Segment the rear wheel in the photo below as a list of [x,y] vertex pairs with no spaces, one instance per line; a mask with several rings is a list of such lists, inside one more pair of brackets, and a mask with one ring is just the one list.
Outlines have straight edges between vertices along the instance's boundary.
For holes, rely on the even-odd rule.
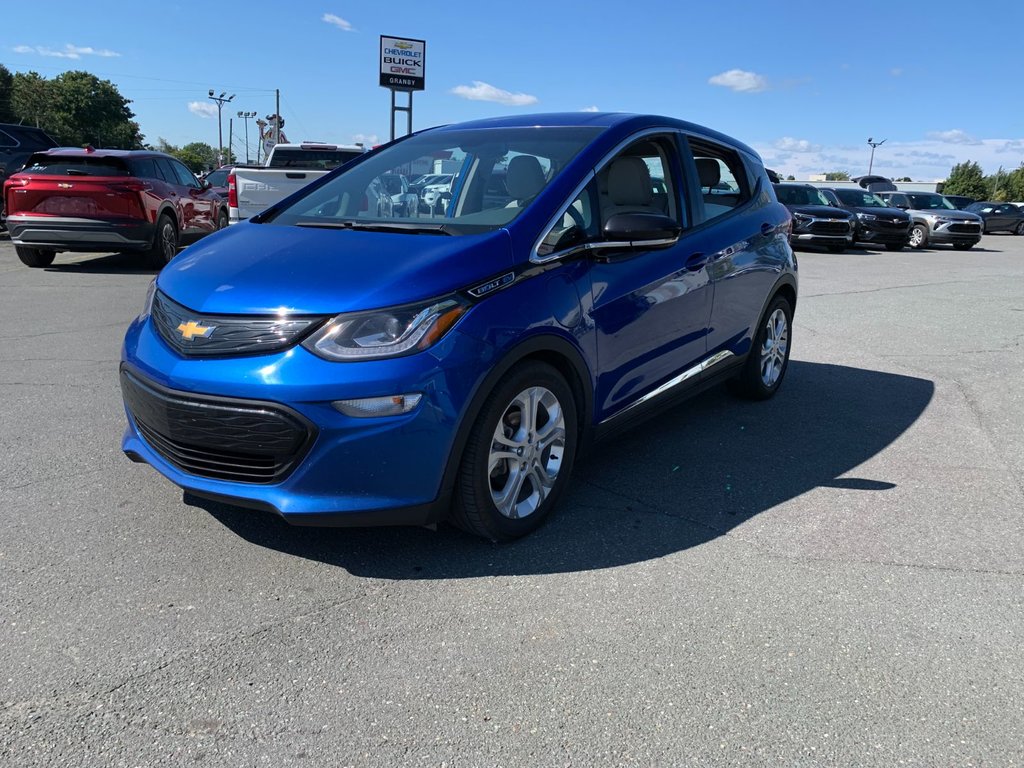
[[762,400],[772,397],[780,386],[788,366],[791,342],[792,308],[788,300],[779,294],[769,305],[755,337],[754,343],[741,372],[737,378],[735,387],[736,393],[749,399]]
[[169,215],[163,214],[159,218],[153,243],[147,254],[147,262],[154,268],[161,268],[169,262],[176,255],[178,248],[178,234],[176,225]]
[[1020,236],[1024,236],[1024,221],[1019,223],[1015,229],[1015,234]]
[[218,215],[217,224],[217,229],[219,230],[227,228],[229,224],[227,211],[222,209]]
[[488,398],[473,427],[462,458],[452,513],[452,522],[469,532],[496,541],[507,541],[526,535],[540,526],[550,513],[568,483],[577,448],[577,413],[571,389],[558,371],[545,363],[531,361],[513,370]]
[[22,263],[31,268],[42,268],[50,265],[54,260],[56,255],[55,251],[23,246],[15,246],[16,252]]
[[927,245],[928,235],[927,228],[921,224],[915,224],[911,230],[908,244],[914,248],[923,248]]
[[890,251],[902,251],[906,244],[900,243],[886,243],[886,249]]

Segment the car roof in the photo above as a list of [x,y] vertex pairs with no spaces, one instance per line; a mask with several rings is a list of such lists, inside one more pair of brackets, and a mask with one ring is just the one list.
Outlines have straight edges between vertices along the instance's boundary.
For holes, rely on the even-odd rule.
[[167,154],[151,150],[130,150],[108,149],[96,149],[88,150],[76,147],[57,147],[34,153],[35,155],[104,158],[108,157],[115,158],[171,157]]
[[639,130],[648,127],[664,127],[697,133],[716,140],[755,156],[759,156],[755,150],[733,138],[707,127],[675,118],[651,114],[616,113],[610,112],[561,112],[506,116],[483,119],[443,126],[433,129],[438,131],[495,128],[544,127],[575,127],[620,128]]

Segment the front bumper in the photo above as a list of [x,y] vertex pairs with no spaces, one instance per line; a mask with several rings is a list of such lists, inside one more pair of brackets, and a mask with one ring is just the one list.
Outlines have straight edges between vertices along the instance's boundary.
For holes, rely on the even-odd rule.
[[[122,374],[192,410],[201,429],[193,436],[165,424],[150,410],[144,412],[126,390],[127,425],[121,449],[133,460],[146,462],[178,486],[198,496],[276,512],[293,524],[338,525],[425,524],[441,516],[442,482],[463,414],[493,353],[488,345],[453,331],[430,351],[395,359],[346,363],[327,362],[299,347],[259,357],[182,358],[155,333],[147,318],[138,318],[129,329],[124,345]],[[234,408],[246,419],[261,408],[289,415],[307,432],[283,451],[290,454],[271,473],[246,482],[220,470],[241,455],[247,462],[264,448],[249,441],[240,447],[232,444],[224,411]],[[340,414],[330,403],[343,399],[414,393],[423,393],[422,401],[410,413],[394,417],[356,418]],[[186,423],[193,417],[188,412],[175,423]]]
[[930,243],[941,244],[977,244],[981,239],[983,227],[981,223],[955,221],[937,224],[930,221],[924,221],[930,230],[928,238]]
[[876,222],[866,222],[860,221],[857,226],[856,237],[858,242],[888,244],[906,244],[910,236],[911,223],[907,221],[901,225],[881,225]]
[[137,219],[121,219],[103,220],[72,217],[13,214],[8,216],[6,222],[12,242],[17,245],[61,251],[84,252],[94,252],[148,249],[152,244],[156,225]]

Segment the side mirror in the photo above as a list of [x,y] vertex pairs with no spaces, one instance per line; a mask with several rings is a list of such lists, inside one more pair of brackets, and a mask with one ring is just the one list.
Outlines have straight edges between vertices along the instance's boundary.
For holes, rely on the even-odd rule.
[[199,180],[201,188],[204,190],[210,189],[212,185],[205,177]]
[[642,213],[618,213],[610,217],[603,227],[603,236],[606,241],[618,243],[661,245],[670,245],[677,240],[682,230],[681,226],[673,219],[662,214]]

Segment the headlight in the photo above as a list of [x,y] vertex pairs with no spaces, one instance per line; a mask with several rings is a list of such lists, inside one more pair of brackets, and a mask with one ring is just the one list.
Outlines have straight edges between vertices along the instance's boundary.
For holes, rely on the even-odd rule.
[[793,215],[794,225],[797,227],[805,227],[811,222],[813,217],[800,213],[794,213]]
[[877,220],[877,216],[873,214],[863,213],[857,213],[856,215],[859,220],[864,221],[873,221]]
[[951,219],[939,216],[936,216],[934,219],[935,224],[945,224],[952,223],[953,220]]
[[350,361],[396,357],[427,349],[443,337],[469,308],[468,304],[457,298],[446,299],[389,309],[338,315],[303,343],[305,348],[323,358],[332,361]]
[[156,290],[156,278],[154,278],[149,285],[141,314],[142,317],[148,316],[151,312]]

